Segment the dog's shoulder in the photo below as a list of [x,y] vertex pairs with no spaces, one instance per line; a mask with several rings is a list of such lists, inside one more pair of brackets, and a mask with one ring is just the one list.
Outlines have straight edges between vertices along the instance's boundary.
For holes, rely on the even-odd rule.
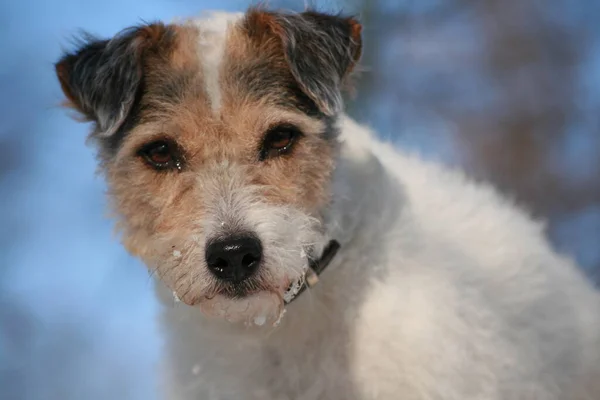
[[[388,143],[382,142],[367,128],[348,119],[343,122],[345,139],[364,152],[371,152],[380,160],[384,170],[394,178],[400,188],[397,203],[388,203],[388,207],[396,207],[403,210],[395,220],[392,231],[380,245],[386,247],[377,250],[390,254],[390,272],[398,271],[398,281],[410,282],[410,276],[421,277],[429,281],[440,280],[448,282],[457,291],[478,292],[477,296],[493,299],[492,306],[507,318],[517,318],[517,313],[542,319],[559,310],[571,315],[564,318],[587,318],[588,312],[599,311],[600,297],[572,259],[555,251],[547,238],[544,223],[536,220],[521,206],[488,183],[474,181],[461,171],[408,153]],[[418,285],[424,290],[428,286]]]
[[[600,344],[600,298],[572,260],[555,252],[546,237],[544,224],[532,218],[526,210],[487,183],[474,181],[459,170],[412,155],[378,139],[372,132],[350,120],[345,120],[342,139],[350,144],[352,157],[364,157],[369,152],[376,156],[387,173],[393,177],[400,188],[397,202],[390,205],[402,209],[390,233],[373,245],[384,258],[388,272],[384,279],[374,279],[359,312],[360,320],[356,323],[357,353],[366,383],[390,369],[409,368],[413,371],[436,371],[427,362],[434,359],[441,370],[461,364],[462,376],[472,376],[473,380],[454,377],[446,390],[458,390],[456,382],[463,381],[466,386],[487,379],[480,367],[483,362],[498,382],[492,383],[506,397],[530,384],[518,377],[544,370],[557,382],[564,378],[564,364],[592,366],[599,359],[598,351],[585,351]],[[417,377],[426,385],[442,390],[445,383],[435,379],[435,374]],[[383,365],[371,363],[390,353],[390,347],[403,359]],[[536,389],[552,398],[554,389],[540,385]],[[505,372],[504,365],[520,359],[513,371]],[[515,388],[503,387],[501,380],[513,381]],[[398,382],[392,379],[387,383],[397,388]],[[382,388],[386,382],[379,378],[378,383]],[[471,351],[471,356],[465,357],[464,351]],[[415,379],[404,383],[409,387]],[[403,376],[399,369],[394,376]]]

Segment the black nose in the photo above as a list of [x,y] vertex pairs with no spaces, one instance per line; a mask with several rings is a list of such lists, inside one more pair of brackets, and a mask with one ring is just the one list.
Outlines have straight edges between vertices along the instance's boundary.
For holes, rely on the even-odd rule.
[[262,246],[260,240],[254,236],[250,235],[244,235],[211,241],[207,247],[205,255],[208,267],[215,276],[223,280],[230,281],[238,283],[250,277],[259,267],[262,256]]

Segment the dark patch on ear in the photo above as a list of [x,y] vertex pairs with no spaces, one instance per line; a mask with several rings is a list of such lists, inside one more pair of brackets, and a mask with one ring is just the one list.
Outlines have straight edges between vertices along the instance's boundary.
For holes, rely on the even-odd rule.
[[362,47],[361,32],[362,28],[358,21],[351,17],[344,17],[309,11],[298,14],[290,14],[267,12],[254,9],[247,14],[245,24],[249,35],[260,41],[270,40],[274,36],[279,39],[290,71],[304,93],[312,99],[323,113],[330,116],[340,111],[342,106],[342,85],[360,58]]
[[86,33],[79,41],[77,51],[65,54],[55,65],[56,73],[63,91],[68,100],[67,104],[81,113],[87,120],[95,122],[95,136],[113,143],[116,137],[122,136],[122,129],[130,124],[126,123],[140,98],[143,86],[144,70],[144,58],[148,51],[171,46],[175,32],[159,22],[147,25],[128,28],[109,40],[99,40]]

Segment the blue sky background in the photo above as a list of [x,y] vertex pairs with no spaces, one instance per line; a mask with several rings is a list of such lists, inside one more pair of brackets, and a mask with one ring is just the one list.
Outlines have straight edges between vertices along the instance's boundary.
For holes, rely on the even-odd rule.
[[[0,299],[0,399],[47,400],[154,399],[151,372],[157,359],[160,342],[154,322],[157,306],[153,297],[151,282],[144,267],[126,254],[113,235],[112,222],[105,217],[104,182],[96,176],[93,150],[83,143],[89,127],[73,122],[65,112],[57,107],[62,98],[52,67],[71,35],[81,28],[106,37],[141,20],[170,19],[174,17],[192,15],[209,8],[243,10],[248,1],[122,0],[104,0],[100,2],[23,0],[2,2],[0,8],[0,85]],[[397,95],[383,88],[368,107],[359,108],[358,117],[380,129],[383,135],[445,162],[462,163],[464,157],[454,139],[455,127],[423,111],[418,104],[398,101]],[[577,99],[581,104],[582,116],[570,125],[554,160],[557,174],[572,182],[599,179],[598,168],[600,143],[596,105],[600,104],[600,48],[596,39],[579,67]],[[558,248],[576,257],[589,272],[600,264],[600,202],[591,201],[588,205],[556,218],[550,234]],[[377,59],[382,79],[400,80],[400,68],[394,54],[413,50],[386,41],[389,51],[381,51]],[[473,91],[472,108],[494,98],[475,81],[463,81],[457,73],[460,90]],[[410,95],[429,80],[418,68],[402,73]],[[559,17],[578,21],[591,9],[581,3],[581,10],[574,7]],[[379,2],[380,12],[392,12],[398,3],[391,0]],[[466,30],[455,34],[463,36],[462,46],[471,46],[475,37]],[[336,1],[325,2],[326,8],[335,9]],[[418,3],[425,9],[434,1]],[[417,43],[435,43],[435,37]],[[354,2],[344,8],[353,12]],[[367,35],[376,29],[367,26]],[[433,130],[447,133],[433,135]],[[382,81],[371,86],[382,87]]]

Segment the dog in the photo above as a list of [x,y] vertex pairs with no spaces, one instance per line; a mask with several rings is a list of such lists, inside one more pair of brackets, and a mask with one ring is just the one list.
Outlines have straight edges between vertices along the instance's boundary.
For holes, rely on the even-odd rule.
[[125,247],[146,264],[157,282],[157,293],[164,305],[159,324],[165,339],[164,361],[157,375],[157,390],[168,400],[330,399],[335,400],[596,400],[600,399],[600,296],[570,259],[554,252],[544,236],[544,226],[486,184],[472,182],[463,173],[404,152],[383,141],[344,114],[342,94],[350,85],[362,52],[361,25],[356,18],[311,11],[296,13],[253,8],[244,13],[213,12],[196,19],[133,26],[106,40],[86,35],[54,65],[68,106],[94,125],[90,137],[97,149],[100,170],[106,178],[110,204]]

